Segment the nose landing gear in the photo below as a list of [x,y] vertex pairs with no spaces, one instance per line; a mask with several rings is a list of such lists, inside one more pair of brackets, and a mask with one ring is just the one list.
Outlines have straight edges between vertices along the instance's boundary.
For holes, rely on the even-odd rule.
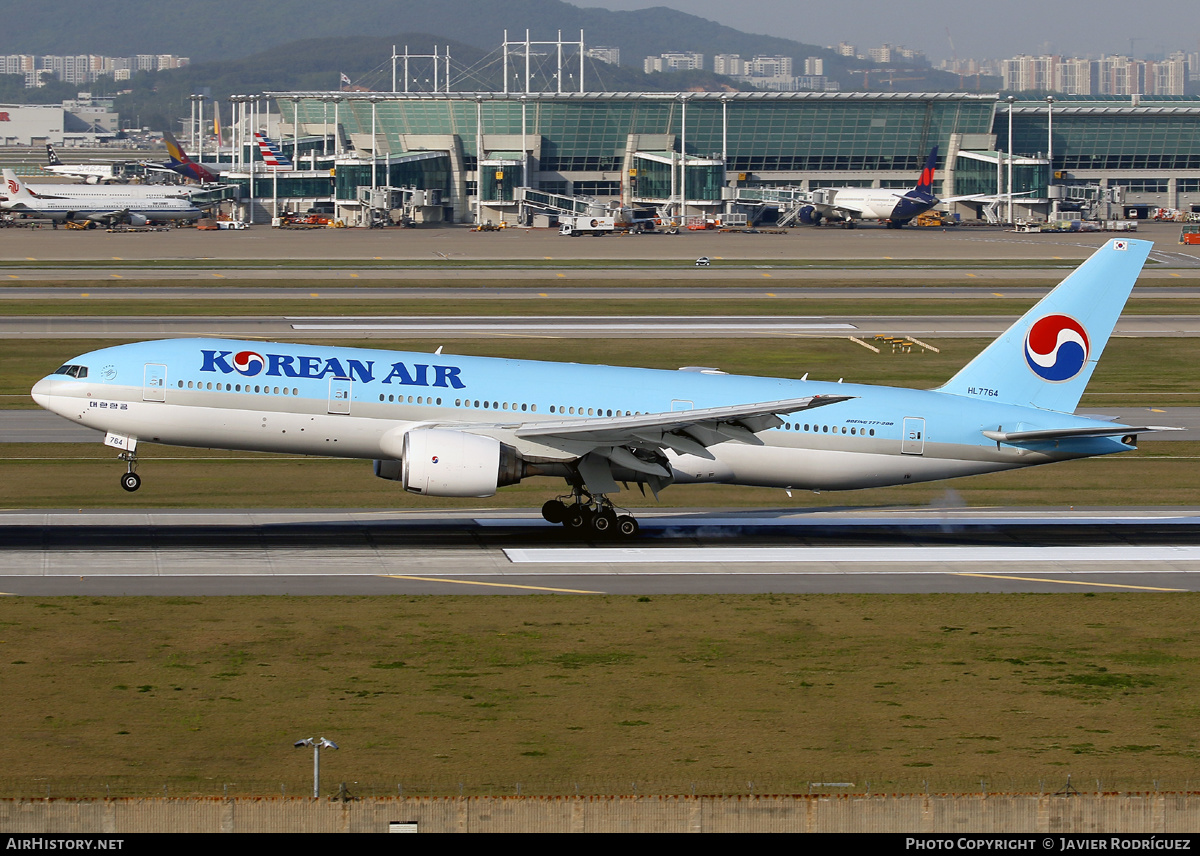
[[140,488],[141,480],[135,471],[137,463],[137,457],[135,452],[123,452],[119,455],[119,459],[127,463],[127,472],[121,476],[120,481],[121,487],[128,492],[135,492]]

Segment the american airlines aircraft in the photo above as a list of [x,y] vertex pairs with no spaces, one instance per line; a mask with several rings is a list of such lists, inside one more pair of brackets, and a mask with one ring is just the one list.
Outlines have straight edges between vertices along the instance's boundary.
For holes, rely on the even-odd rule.
[[958,477],[1130,450],[1139,433],[1158,430],[1072,415],[1151,248],[1150,242],[1121,239],[1105,245],[941,388],[919,390],[797,379],[729,375],[712,369],[657,370],[319,346],[215,339],[179,339],[120,345],[75,357],[33,386],[36,403],[80,424],[101,430],[127,466],[120,483],[129,492],[138,489],[137,446],[146,443],[373,459],[375,476],[397,481],[405,491],[429,496],[484,497],[534,475],[562,477],[570,495],[543,505],[546,520],[594,534],[636,535],[638,522],[612,502],[624,483],[650,487],[655,494],[672,483],[708,482],[820,490],[842,490]]

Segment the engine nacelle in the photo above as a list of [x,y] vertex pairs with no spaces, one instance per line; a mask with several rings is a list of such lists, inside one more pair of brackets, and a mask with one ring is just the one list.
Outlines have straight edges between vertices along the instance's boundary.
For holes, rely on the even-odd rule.
[[128,217],[129,225],[138,226],[145,226],[150,222],[146,216],[134,213],[130,213]]
[[384,460],[376,459],[373,463],[375,476],[379,478],[396,481],[401,481],[403,477],[403,466],[401,461],[397,460]]
[[[519,482],[526,473],[525,465],[512,447],[504,445],[494,438],[448,429],[425,428],[409,431],[404,436],[401,482],[406,491],[424,495],[454,497],[486,497],[494,495],[498,487]],[[381,474],[389,469],[377,464],[376,473]]]
[[807,205],[800,208],[798,212],[798,220],[803,224],[808,225],[812,225],[819,221],[821,215],[817,214],[814,220],[815,206]]

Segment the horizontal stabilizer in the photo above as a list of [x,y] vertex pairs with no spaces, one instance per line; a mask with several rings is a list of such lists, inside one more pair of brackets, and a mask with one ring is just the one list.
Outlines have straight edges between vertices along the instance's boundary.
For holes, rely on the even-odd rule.
[[985,430],[981,433],[989,439],[998,442],[1016,444],[1065,439],[1078,439],[1134,435],[1151,432],[1187,430],[1179,427],[1149,426],[1098,426],[1093,427],[1050,429],[1010,432]]

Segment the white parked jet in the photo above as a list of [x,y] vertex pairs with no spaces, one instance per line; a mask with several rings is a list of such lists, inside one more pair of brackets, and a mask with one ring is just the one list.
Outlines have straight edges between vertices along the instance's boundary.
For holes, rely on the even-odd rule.
[[56,153],[53,144],[46,143],[48,165],[41,168],[46,172],[56,175],[83,179],[89,184],[100,184],[120,179],[119,171],[123,164],[115,163],[64,163]]
[[802,207],[799,212],[800,222],[819,226],[822,220],[839,223],[852,229],[858,220],[875,220],[885,222],[888,228],[901,228],[920,215],[940,205],[963,201],[984,201],[997,199],[995,195],[976,194],[939,199],[932,191],[938,148],[934,146],[915,187],[906,191],[878,188],[832,187],[817,189],[811,193],[811,204]]
[[374,473],[415,494],[482,498],[530,476],[565,477],[572,499],[545,503],[544,517],[576,530],[633,535],[638,528],[633,516],[617,514],[612,498],[630,481],[658,491],[674,482],[710,482],[803,489],[840,490],[942,479],[1126,451],[1152,426],[1132,426],[1072,415],[1151,248],[1149,241],[1111,240],[938,390],[920,390],[683,370],[672,371],[216,339],[177,339],[120,345],[77,356],[35,384],[31,395],[40,406],[102,432],[128,465],[120,483],[127,490],[137,490],[136,452],[139,442],[374,459]]
[[203,216],[203,211],[192,203],[186,194],[175,188],[173,194],[161,189],[125,185],[103,186],[59,185],[41,185],[38,190],[22,182],[10,169],[3,171],[4,195],[0,197],[0,209],[32,217],[62,221],[128,222],[134,225],[144,225],[151,221],[174,220],[193,220]]

